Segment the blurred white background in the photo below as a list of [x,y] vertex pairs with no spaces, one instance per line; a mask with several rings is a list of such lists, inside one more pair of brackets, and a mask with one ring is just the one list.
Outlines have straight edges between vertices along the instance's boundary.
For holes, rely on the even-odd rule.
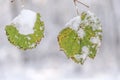
[[90,6],[90,8],[88,9],[83,6],[83,5],[79,4],[79,11],[88,10],[96,14],[100,19],[102,23],[103,27],[103,39],[101,48],[99,52],[94,60],[88,59],[87,60],[84,65],[77,64],[72,61],[72,60],[68,59],[62,51],[59,51],[59,46],[57,40],[57,36],[60,30],[61,31],[64,27],[65,23],[75,16],[77,16],[76,13],[75,7],[73,3],[73,0],[24,0],[24,6],[25,9],[29,9],[40,13],[45,24],[45,35],[44,39],[42,39],[41,43],[35,48],[30,50],[24,51],[17,48],[8,42],[6,34],[5,31],[5,25],[9,24],[11,21],[13,19],[20,13],[21,9],[21,0],[17,0],[13,3],[10,2],[10,0],[0,0],[0,80],[120,80],[120,21],[120,0],[79,0],[83,2],[84,2]]

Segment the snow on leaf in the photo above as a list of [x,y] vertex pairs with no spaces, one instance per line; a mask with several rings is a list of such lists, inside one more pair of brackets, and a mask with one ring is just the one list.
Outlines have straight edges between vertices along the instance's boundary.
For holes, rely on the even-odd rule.
[[99,49],[101,43],[102,35],[102,30],[100,22],[98,18],[92,13],[88,11],[89,12],[82,12],[81,15],[82,16],[78,16],[72,19],[66,24],[66,28],[61,31],[58,36],[58,42],[61,49],[62,50],[63,50],[68,58],[70,58],[77,63],[79,63],[83,64],[84,62],[87,58],[87,57],[92,58],[94,58]]
[[[28,25],[24,26],[24,27],[27,27],[29,29],[29,24],[28,23],[24,23],[24,21],[20,21],[20,20],[22,20],[23,17],[22,18],[21,17],[19,18],[20,15],[18,17],[14,19],[13,23],[10,24],[11,24],[6,26],[5,30],[6,30],[6,34],[7,34],[8,39],[11,43],[20,48],[20,49],[26,50],[26,49],[30,49],[36,47],[37,43],[39,43],[44,36],[44,23],[40,20],[40,14],[39,13],[36,13],[36,16],[35,16],[36,20],[35,21],[32,29],[33,29],[33,33],[27,34],[26,33],[24,34],[24,32],[22,33],[18,30],[18,28],[17,28],[18,26],[16,24],[20,24],[21,26],[18,27],[23,27],[22,25],[22,22],[23,22],[23,24],[28,24]],[[26,14],[25,12],[29,12],[28,10],[24,11],[24,13],[22,13],[23,15],[24,13]],[[34,13],[31,13],[31,15],[28,15],[28,16],[26,15],[28,17],[28,16],[31,16],[33,14],[34,15]],[[26,20],[28,20],[28,19],[25,19],[25,22],[28,22]],[[19,20],[19,21],[15,21],[15,20]],[[19,22],[20,21],[20,23]],[[25,16],[24,16],[25,17]],[[31,21],[31,20],[30,20]],[[31,24],[31,23],[30,23]],[[29,32],[29,31],[28,32]],[[31,31],[30,32],[31,32]]]
[[33,29],[35,21],[36,21],[36,12],[34,12],[30,10],[23,9],[20,14],[16,17],[14,18],[16,19],[13,19],[12,23],[16,25],[16,27],[20,34],[25,34],[25,35],[34,33]]

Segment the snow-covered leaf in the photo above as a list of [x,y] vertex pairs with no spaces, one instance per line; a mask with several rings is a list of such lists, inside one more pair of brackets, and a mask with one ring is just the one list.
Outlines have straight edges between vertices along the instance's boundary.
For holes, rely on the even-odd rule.
[[[40,20],[40,15],[39,13],[35,13],[35,17],[33,13],[33,12],[26,10],[25,10],[20,13],[23,15],[20,15],[14,19],[12,23],[11,24],[6,26],[6,28],[5,28],[8,39],[11,43],[20,48],[24,50],[36,47],[37,43],[39,43],[44,36],[44,25],[43,21]],[[35,19],[35,21],[31,20],[28,20],[31,19]],[[26,19],[27,17],[28,19]],[[33,26],[32,24],[33,22]],[[29,14],[31,15],[28,15]],[[34,17],[31,17],[32,16]],[[31,26],[33,27],[30,27]],[[30,30],[31,29],[33,30]]]
[[68,58],[70,58],[76,62],[79,63],[83,64],[87,57],[89,57],[93,59],[98,51],[101,44],[102,36],[102,31],[101,24],[98,18],[92,13],[88,11],[89,12],[83,12],[82,11],[81,16],[78,16],[72,19],[66,24],[66,28],[61,31],[58,36],[58,40],[61,50],[63,50]]

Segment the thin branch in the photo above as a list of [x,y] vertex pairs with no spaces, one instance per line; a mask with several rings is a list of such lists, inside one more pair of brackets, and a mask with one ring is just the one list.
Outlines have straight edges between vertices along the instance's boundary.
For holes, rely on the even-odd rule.
[[11,0],[11,3],[15,2],[15,0]]
[[76,5],[77,2],[83,5],[88,8],[90,7],[86,4],[81,2],[82,1],[77,0],[73,0]]
[[76,0],[77,2],[87,7],[88,9],[89,7],[89,6],[77,0]]
[[89,8],[89,6],[83,3],[78,0],[73,0],[74,4],[76,8],[77,15],[79,15],[79,11],[78,8],[77,3],[79,3],[83,5],[88,8]]
[[76,1],[77,0],[74,0],[74,4],[76,9],[77,15],[79,15],[79,12],[78,7]]

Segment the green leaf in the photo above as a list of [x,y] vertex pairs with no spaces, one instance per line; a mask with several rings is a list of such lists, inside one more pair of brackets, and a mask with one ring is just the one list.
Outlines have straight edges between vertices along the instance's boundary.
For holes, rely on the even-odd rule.
[[28,35],[20,34],[19,31],[15,28],[17,27],[13,24],[9,25],[7,25],[5,29],[6,31],[7,36],[9,41],[13,44],[21,49],[26,50],[26,49],[30,49],[36,47],[37,43],[39,43],[44,36],[44,24],[40,19],[40,15],[38,12],[36,16],[37,16],[37,17],[36,21],[34,25],[34,29],[33,27],[34,33],[32,34],[26,34]]
[[[82,12],[80,18],[81,18],[78,22],[77,20],[79,19],[77,17],[75,21],[72,21],[72,23],[70,19],[70,22],[67,22],[72,24],[69,25],[59,33],[58,38],[58,42],[61,49],[62,50],[63,50],[68,58],[70,58],[77,63],[79,63],[83,64],[84,62],[87,58],[88,57],[93,59],[95,57],[98,50],[99,49],[102,38],[102,32],[101,25],[99,20],[93,13],[89,12]],[[78,26],[77,25],[78,23],[79,22],[80,22]],[[79,28],[77,30],[76,27]],[[76,23],[76,26],[75,25]]]
[[58,39],[60,47],[61,45],[61,50],[63,50],[66,54],[69,59],[71,57],[74,56],[74,54],[76,54],[80,52],[80,38],[79,40],[78,35],[76,31],[68,27],[64,29],[60,32]]

